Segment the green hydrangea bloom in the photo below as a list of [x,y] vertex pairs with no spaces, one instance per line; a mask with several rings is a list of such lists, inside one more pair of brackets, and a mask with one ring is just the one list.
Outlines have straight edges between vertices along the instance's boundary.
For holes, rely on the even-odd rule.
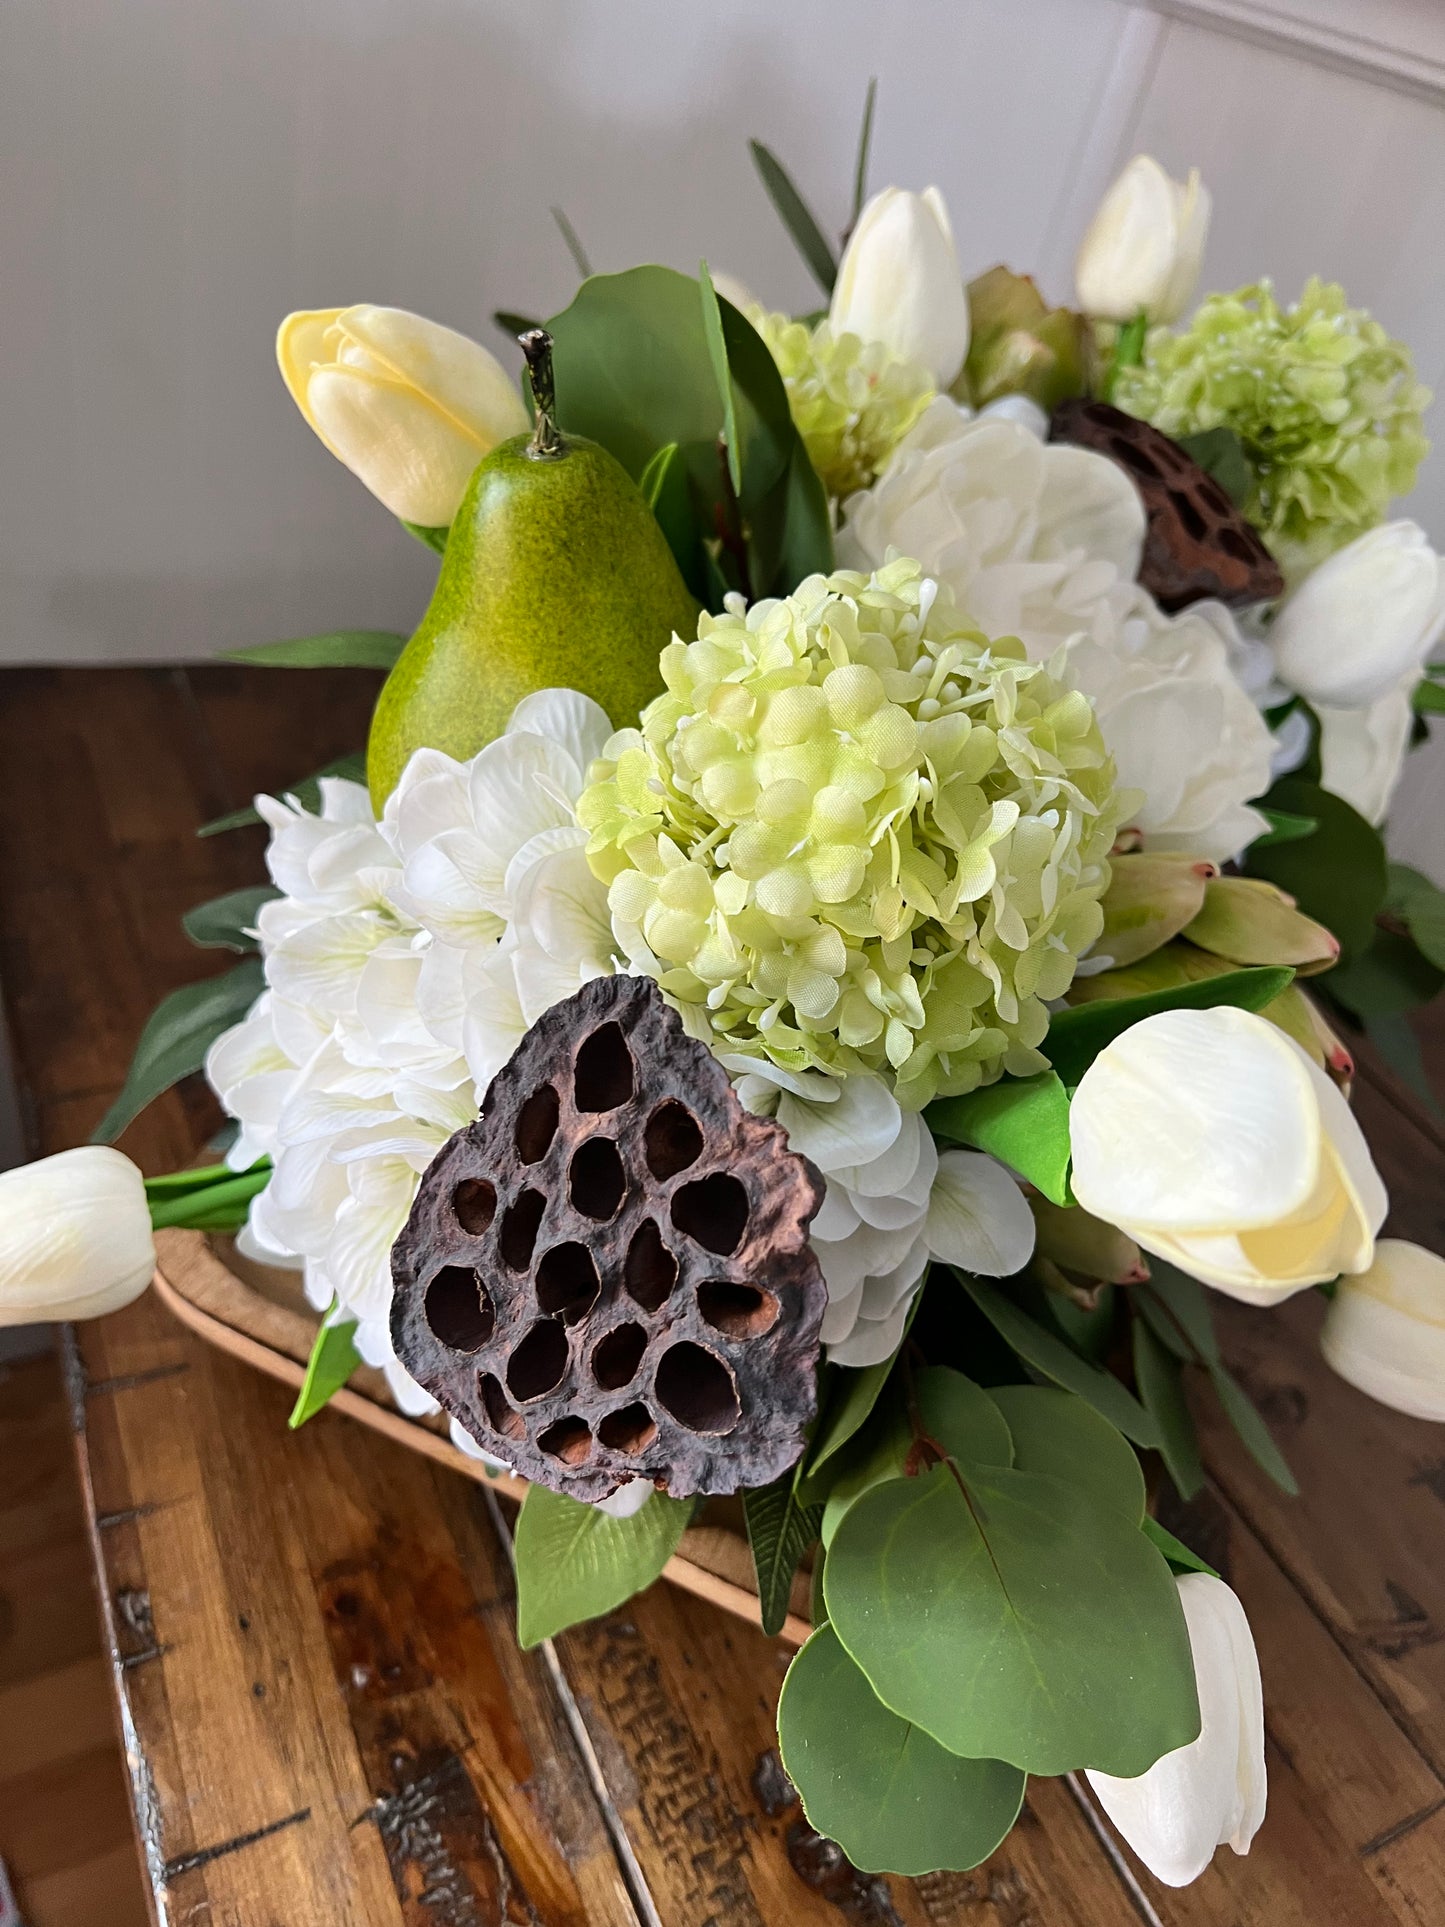
[[1091,704],[1050,666],[1030,663],[1016,638],[990,641],[958,615],[949,597],[910,559],[894,559],[872,575],[845,571],[807,579],[792,596],[701,617],[696,642],[673,641],[661,654],[666,687],[634,728],[614,735],[577,807],[593,868],[607,885],[614,923],[636,966],[656,976],[698,1034],[788,1068],[893,1073],[900,1099],[911,1106],[1041,1067],[1049,1003],[1069,988],[1078,957],[1099,934],[1113,837],[1133,796],[1118,791]]
[[1416,382],[1410,353],[1363,310],[1349,307],[1343,288],[1312,277],[1293,308],[1281,308],[1268,281],[1205,299],[1187,329],[1155,328],[1147,335],[1142,363],[1119,371],[1112,397],[1118,405],[1175,437],[1226,425],[1239,437],[1255,481],[1244,510],[1288,570],[1305,569],[1382,519],[1392,498],[1409,493],[1429,445],[1420,422],[1431,393]]
[[831,496],[841,498],[870,485],[900,441],[922,415],[936,391],[928,371],[913,361],[896,358],[883,343],[867,343],[850,332],[835,335],[826,319],[810,329],[805,323],[753,306],[747,316],[764,339],[783,377],[792,415],[813,466]]

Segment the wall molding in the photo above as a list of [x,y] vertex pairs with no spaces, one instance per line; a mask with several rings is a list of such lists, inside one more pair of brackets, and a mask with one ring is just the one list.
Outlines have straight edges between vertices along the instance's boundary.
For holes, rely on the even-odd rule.
[[1436,103],[1445,102],[1445,9],[1438,0],[1129,0],[1131,4],[1167,18],[1205,27],[1261,46],[1303,55],[1325,65]]

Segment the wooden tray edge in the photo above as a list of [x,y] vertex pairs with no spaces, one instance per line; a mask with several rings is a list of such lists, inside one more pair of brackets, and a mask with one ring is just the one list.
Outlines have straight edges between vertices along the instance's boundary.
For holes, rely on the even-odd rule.
[[[527,1481],[507,1473],[488,1474],[484,1466],[427,1428],[345,1386],[328,1401],[331,1408],[520,1504],[528,1488]],[[158,1264],[152,1280],[153,1290],[170,1313],[206,1343],[280,1382],[299,1389],[304,1376],[304,1367],[193,1303],[169,1281]],[[698,1565],[680,1553],[670,1558],[661,1576],[672,1584],[760,1627],[760,1602],[755,1594]],[[803,1645],[813,1629],[801,1615],[788,1613],[779,1636],[794,1647]],[[202,1242],[202,1233],[181,1234]]]

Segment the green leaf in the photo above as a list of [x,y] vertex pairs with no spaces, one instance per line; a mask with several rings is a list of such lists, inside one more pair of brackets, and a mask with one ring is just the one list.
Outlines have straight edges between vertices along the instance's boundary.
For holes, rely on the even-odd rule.
[[1387,883],[1385,851],[1377,831],[1345,801],[1311,780],[1291,775],[1276,782],[1263,800],[1266,807],[1313,818],[1318,826],[1310,837],[1292,842],[1250,846],[1243,860],[1247,873],[1267,879],[1296,899],[1301,912],[1326,926],[1341,943],[1341,963],[1347,963],[1370,946],[1375,917],[1385,898]]
[[176,989],[161,1001],[143,1027],[123,1088],[92,1134],[92,1143],[112,1143],[147,1105],[183,1077],[201,1069],[209,1046],[215,1038],[241,1020],[264,988],[263,970],[258,959],[247,959],[221,975]]
[[759,1592],[762,1630],[771,1637],[781,1631],[790,1607],[792,1581],[807,1550],[819,1538],[823,1506],[798,1504],[795,1473],[790,1471],[767,1487],[744,1490],[741,1498]]
[[829,1488],[829,1480],[821,1471],[867,1422],[908,1337],[922,1301],[922,1292],[916,1294],[906,1318],[898,1350],[889,1358],[865,1368],[833,1366],[825,1368],[830,1376],[828,1392],[820,1404],[821,1416],[798,1477],[799,1497],[806,1503],[823,1500]]
[[254,666],[270,666],[290,668],[361,667],[390,670],[406,645],[407,637],[390,632],[363,629],[338,631],[318,636],[244,646],[222,653],[222,659]]
[[985,1860],[1009,1832],[1022,1806],[1025,1774],[998,1761],[962,1759],[946,1751],[917,1726],[901,1719],[884,1707],[829,1626],[818,1629],[793,1660],[785,1679],[778,1709],[779,1744],[785,1768],[797,1789],[810,1825],[840,1846],[853,1865],[867,1871],[914,1876],[941,1870],[968,1870]]
[[538,320],[513,311],[503,310],[495,310],[491,317],[495,325],[511,338],[512,346],[516,345],[518,336],[541,328],[543,324]]
[[1295,976],[1291,968],[1244,968],[1133,997],[1092,1001],[1057,1012],[1040,1047],[1066,1085],[1075,1086],[1099,1052],[1118,1035],[1149,1016],[1172,1009],[1206,1009],[1225,1004],[1257,1012],[1279,995]]
[[1136,1444],[1154,1448],[1160,1441],[1154,1420],[1117,1378],[1080,1357],[1061,1339],[1033,1319],[998,1287],[956,1269],[954,1274],[988,1320],[1022,1360],[1056,1384],[1082,1397],[1105,1419]]
[[1143,1520],[1143,1531],[1164,1556],[1175,1573],[1200,1572],[1216,1578],[1222,1577],[1216,1570],[1184,1544],[1150,1515]]
[[1420,952],[1439,969],[1445,970],[1445,893],[1427,876],[1408,865],[1392,862],[1387,867],[1387,892],[1384,907],[1404,922]]
[[244,954],[258,950],[258,942],[251,933],[258,912],[263,903],[277,899],[281,893],[271,885],[254,885],[234,891],[195,907],[182,916],[182,925],[191,942],[199,947],[227,948]]
[[1445,713],[1445,686],[1425,677],[1417,684],[1412,697],[1412,705],[1416,713],[1421,715]]
[[825,295],[831,295],[837,272],[837,264],[830,245],[782,164],[765,144],[754,139],[749,141],[749,149],[765,189],[786,229]]
[[1431,1085],[1418,1038],[1405,1015],[1377,1014],[1369,1019],[1365,1029],[1369,1041],[1389,1067],[1424,1103],[1429,1111],[1437,1117],[1442,1115],[1440,1104]]
[[1254,841],[1252,848],[1259,849],[1282,843],[1301,840],[1313,834],[1318,827],[1318,820],[1310,817],[1257,806],[1272,826],[1266,833]]
[[[295,1430],[316,1414],[346,1382],[362,1361],[353,1341],[357,1321],[348,1319],[333,1323],[324,1323],[318,1331],[308,1362],[304,1379],[287,1425]],[[330,1319],[337,1303],[333,1298],[332,1310],[326,1315]]]
[[654,1582],[674,1553],[691,1516],[693,1504],[656,1493],[630,1518],[614,1518],[597,1508],[531,1485],[517,1523],[515,1546],[519,1643],[526,1649],[581,1621],[604,1614]]
[[1135,1523],[1114,1505],[1094,1505],[1081,1487],[1041,1473],[947,1463],[911,1480],[892,1480],[863,1495],[844,1517],[828,1550],[824,1584],[831,1626],[886,1706],[962,1757],[1006,1760],[1030,1773],[1057,1774],[1089,1766],[1123,1777],[1138,1776],[1161,1755],[1198,1737],[1199,1720],[1188,1634],[1169,1566]]
[[1135,1379],[1140,1399],[1156,1423],[1160,1436],[1159,1448],[1167,1470],[1182,1500],[1193,1499],[1204,1486],[1205,1478],[1194,1425],[1183,1386],[1183,1368],[1180,1360],[1164,1345],[1144,1318],[1136,1316],[1132,1322]]
[[1230,1372],[1221,1365],[1210,1370],[1211,1380],[1226,1416],[1251,1455],[1276,1485],[1291,1497],[1298,1496],[1299,1487],[1288,1465],[1253,1402]]
[[849,224],[850,233],[857,223],[867,197],[867,183],[875,105],[878,85],[876,75],[869,80],[855,160],[852,206]]
[[417,540],[438,554],[445,554],[450,531],[448,527],[427,527],[398,518],[403,528]]
[[1331,970],[1326,987],[1330,995],[1368,1025],[1380,1019],[1393,1017],[1432,1001],[1445,984],[1445,973],[1423,953],[1412,930],[1410,935],[1376,926],[1370,945],[1350,963]]
[[1238,436],[1227,426],[1222,425],[1178,438],[1178,443],[1208,473],[1214,478],[1236,506],[1244,506],[1254,486],[1253,472]]
[[1070,1149],[1068,1092],[1056,1072],[1050,1070],[1026,1079],[1009,1078],[966,1096],[938,1100],[929,1106],[924,1117],[935,1136],[986,1151],[1025,1178],[1056,1204],[1067,1205],[1074,1201],[1069,1186]]
[[[343,756],[326,765],[319,771],[285,790],[284,794],[295,799],[305,810],[315,813],[320,809],[320,783],[322,779],[334,777],[361,783],[365,782],[365,752]],[[257,824],[262,820],[253,807],[247,807],[202,825],[196,834],[206,837]]]
[[268,1184],[272,1168],[269,1160],[262,1160],[245,1173],[238,1173],[223,1165],[211,1166],[193,1174],[197,1181],[181,1187],[158,1180],[145,1181],[152,1229],[179,1228],[218,1230],[238,1229],[247,1219],[251,1201]]
[[1079,1486],[1089,1495],[1091,1504],[1116,1507],[1136,1526],[1144,1520],[1146,1500],[1145,1483],[1138,1456],[1123,1435],[1078,1395],[1054,1388],[1018,1385],[992,1387],[987,1395],[1005,1419],[1012,1439],[1015,1470],[1045,1474]]
[[736,403],[720,304],[705,261],[699,263],[699,274],[704,330],[709,356],[723,409],[722,435],[726,448],[726,460],[734,494],[742,495],[742,456]]
[[580,277],[585,281],[593,272],[587,253],[572,224],[560,206],[553,206],[550,211]]

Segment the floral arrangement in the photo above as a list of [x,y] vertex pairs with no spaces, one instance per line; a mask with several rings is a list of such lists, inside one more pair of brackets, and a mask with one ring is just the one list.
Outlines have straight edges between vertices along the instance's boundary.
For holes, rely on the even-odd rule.
[[1347,1102],[1354,1028],[1418,1081],[1403,1013],[1445,984],[1445,894],[1385,856],[1380,831],[1407,746],[1445,704],[1445,567],[1414,523],[1383,519],[1426,451],[1409,353],[1337,288],[1313,280],[1290,307],[1264,282],[1190,306],[1209,219],[1208,194],[1138,157],[1112,187],[1082,243],[1073,310],[1002,266],[964,283],[941,194],[864,193],[866,137],[841,261],[773,155],[754,145],[762,176],[829,302],[814,316],[772,314],[727,277],[650,267],[593,277],[546,327],[505,315],[529,362],[524,390],[483,346],[415,316],[367,305],[290,317],[278,337],[282,375],[311,428],[442,561],[435,596],[413,639],[355,630],[242,652],[254,663],[387,667],[368,753],[257,801],[271,881],[192,912],[191,936],[245,953],[233,970],[169,997],[150,1022],[102,1143],[178,1076],[203,1068],[231,1121],[224,1163],[147,1182],[114,1150],[81,1149],[7,1176],[3,1316],[94,1315],[144,1288],[154,1225],[236,1230],[250,1254],[299,1269],[322,1322],[297,1424],[365,1359],[410,1414],[445,1409],[458,1447],[531,1478],[516,1534],[520,1638],[532,1644],[653,1582],[700,1504],[740,1495],[768,1631],[809,1572],[813,1632],[790,1666],[778,1711],[782,1755],[812,1821],[862,1867],[910,1874],[980,1863],[1013,1826],[1029,1775],[1085,1770],[1108,1814],[1161,1880],[1192,1881],[1221,1842],[1245,1853],[1266,1806],[1260,1673],[1240,1600],[1146,1503],[1203,1485],[1187,1389],[1217,1397],[1248,1448],[1286,1489],[1291,1474],[1214,1340],[1212,1293],[1267,1307],[1311,1287],[1330,1295],[1324,1353],[1345,1378],[1400,1409],[1445,1420],[1445,1260],[1379,1235],[1388,1201]]

